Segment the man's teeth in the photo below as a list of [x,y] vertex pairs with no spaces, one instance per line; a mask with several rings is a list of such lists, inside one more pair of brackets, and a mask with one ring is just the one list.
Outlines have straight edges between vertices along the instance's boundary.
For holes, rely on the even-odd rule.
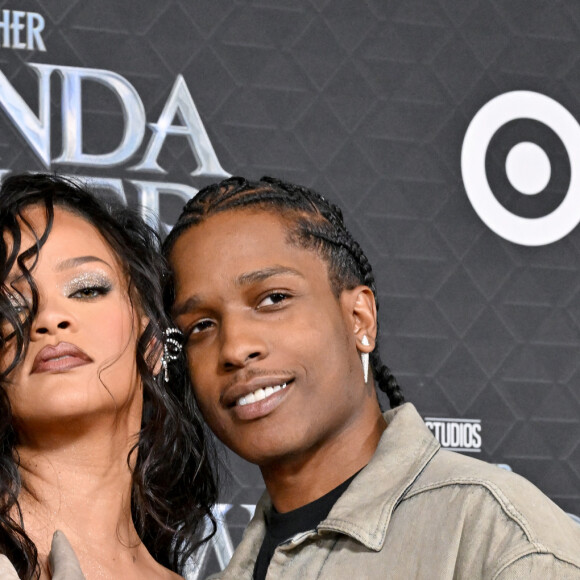
[[237,405],[242,406],[256,402],[262,400],[283,389],[287,387],[287,383],[283,383],[273,387],[269,386],[265,388],[260,388],[253,392],[239,398],[236,403]]

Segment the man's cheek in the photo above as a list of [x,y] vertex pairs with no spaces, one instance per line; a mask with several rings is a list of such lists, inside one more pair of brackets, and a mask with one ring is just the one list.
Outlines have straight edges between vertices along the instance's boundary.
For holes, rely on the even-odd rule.
[[200,388],[194,386],[194,395],[204,419],[209,423],[211,419],[216,413],[216,407],[219,402],[216,398],[215,402],[211,397],[209,397],[207,392]]
[[200,402],[200,410],[203,418],[210,430],[223,442],[227,445],[229,441],[229,437],[228,435],[229,431],[228,418],[217,412],[216,406],[205,406]]

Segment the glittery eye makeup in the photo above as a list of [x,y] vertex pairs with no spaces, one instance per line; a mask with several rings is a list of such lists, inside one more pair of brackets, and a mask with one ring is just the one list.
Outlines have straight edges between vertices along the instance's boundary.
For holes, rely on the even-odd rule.
[[27,309],[28,305],[24,297],[17,294],[9,294],[8,297],[11,305],[16,311],[21,312]]
[[63,292],[69,297],[74,298],[86,299],[94,298],[100,295],[105,295],[109,293],[114,286],[107,275],[99,271],[81,272],[75,276],[66,283],[63,288]]

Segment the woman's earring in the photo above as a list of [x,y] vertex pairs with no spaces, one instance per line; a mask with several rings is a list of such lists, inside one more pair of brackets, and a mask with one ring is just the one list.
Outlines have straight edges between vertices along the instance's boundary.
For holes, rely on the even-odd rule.
[[[363,368],[364,380],[366,385],[368,383],[369,361],[369,353],[364,352],[360,354]],[[363,335],[361,342],[363,346],[369,346],[369,342],[366,336],[367,335]]]
[[165,382],[169,382],[168,367],[168,363],[177,359],[181,353],[182,347],[181,340],[172,337],[172,335],[182,339],[183,337],[182,333],[175,327],[165,329],[165,338],[163,354],[161,361],[164,373],[164,378]]

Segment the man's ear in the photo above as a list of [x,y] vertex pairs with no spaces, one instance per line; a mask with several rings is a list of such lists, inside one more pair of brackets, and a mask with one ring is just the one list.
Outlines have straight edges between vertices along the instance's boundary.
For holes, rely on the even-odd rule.
[[[375,347],[375,343],[377,332],[377,312],[375,298],[372,290],[367,286],[361,285],[349,290],[342,291],[341,299],[342,305],[352,326],[352,331],[356,338],[357,348],[360,352],[372,352]],[[368,345],[363,344],[363,336],[367,336]]]

